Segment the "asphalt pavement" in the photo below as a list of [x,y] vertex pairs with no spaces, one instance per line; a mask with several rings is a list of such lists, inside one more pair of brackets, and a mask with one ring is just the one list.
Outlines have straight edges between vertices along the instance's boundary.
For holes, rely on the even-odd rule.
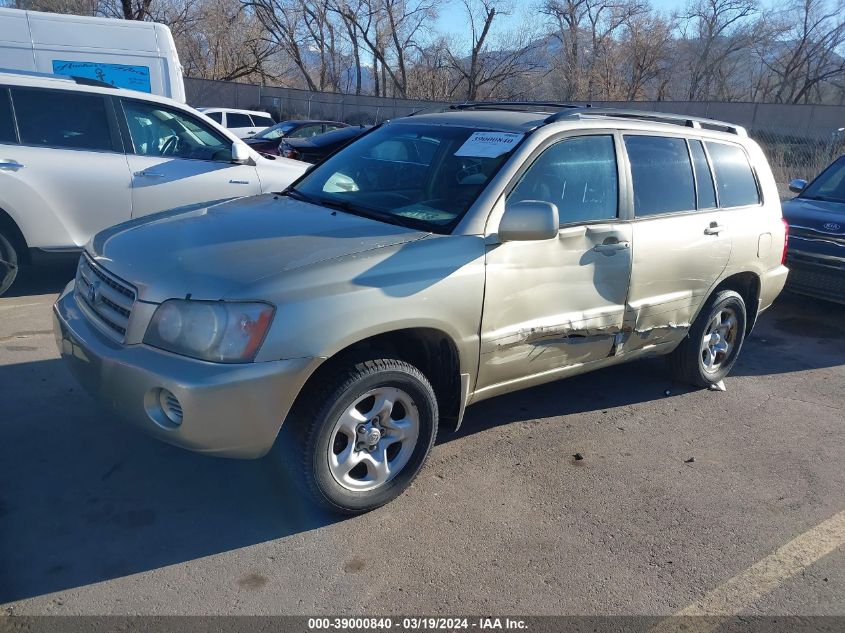
[[[298,496],[274,462],[227,460],[197,455],[160,443],[121,424],[82,392],[57,357],[49,307],[73,270],[64,268],[40,274],[0,300],[0,613],[15,614],[540,614],[669,614],[722,599],[741,613],[780,615],[845,615],[845,551],[837,539],[845,518],[845,307],[785,294],[759,322],[723,392],[691,389],[670,379],[660,359],[635,362],[486,401],[470,408],[461,432],[442,437],[416,483],[393,504],[363,516],[341,520],[318,511]],[[790,548],[802,547],[800,564],[782,562]]]

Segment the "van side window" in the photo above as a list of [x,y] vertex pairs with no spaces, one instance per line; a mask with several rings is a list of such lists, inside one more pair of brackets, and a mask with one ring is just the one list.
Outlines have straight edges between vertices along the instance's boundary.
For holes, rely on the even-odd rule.
[[8,90],[0,88],[0,143],[15,143],[17,142]]
[[53,90],[48,91],[22,88],[12,88],[11,92],[17,120],[21,144],[84,150],[109,151],[114,149],[107,117],[105,99],[101,95],[76,93]]
[[717,207],[716,198],[714,185],[712,176],[704,149],[701,141],[689,139],[690,152],[692,157],[696,181],[696,191],[697,195],[698,209],[711,209]]
[[571,138],[559,142],[546,149],[531,165],[508,197],[510,201],[535,200],[550,202],[558,207],[560,224],[612,219],[617,217],[618,201],[618,188],[617,165],[613,137],[609,135],[598,135]]
[[686,142],[681,138],[633,135],[624,137],[632,174],[635,211],[636,216],[646,216],[679,212],[687,212],[696,210],[696,200],[692,168]]
[[209,113],[204,113],[206,116],[210,118],[217,123],[222,125],[222,113],[220,112],[213,112]]
[[227,162],[231,161],[231,143],[211,129],[188,115],[152,102],[146,102],[123,100],[123,107],[135,154],[146,156],[179,158]]
[[744,151],[738,145],[707,141],[706,146],[712,161],[718,187],[720,207],[731,207],[760,204],[760,197],[755,177]]

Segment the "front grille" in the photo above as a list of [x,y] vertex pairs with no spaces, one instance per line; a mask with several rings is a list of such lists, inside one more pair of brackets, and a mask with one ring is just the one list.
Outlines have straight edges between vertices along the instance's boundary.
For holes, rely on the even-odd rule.
[[120,342],[124,341],[136,295],[134,288],[108,272],[92,260],[84,253],[80,259],[75,282],[75,295],[79,303],[85,308],[90,319],[112,338]]
[[795,237],[813,241],[828,242],[841,245],[845,245],[845,235],[825,232],[804,226],[792,225],[789,230],[789,237]]

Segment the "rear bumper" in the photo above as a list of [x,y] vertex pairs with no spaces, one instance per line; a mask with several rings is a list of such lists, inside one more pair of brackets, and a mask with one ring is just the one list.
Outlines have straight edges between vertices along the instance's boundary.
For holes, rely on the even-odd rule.
[[[257,458],[269,451],[297,395],[320,359],[305,358],[233,365],[204,362],[168,353],[143,345],[120,345],[106,338],[87,322],[77,304],[70,284],[54,305],[54,332],[61,355],[74,375],[89,393],[123,419],[161,440],[187,449],[229,457]],[[163,388],[177,397],[182,410],[182,424],[173,424],[163,413],[159,396]]]
[[834,257],[802,251],[789,251],[787,261],[791,271],[786,287],[790,291],[840,303],[845,303],[845,258]]
[[781,265],[762,274],[760,278],[760,291],[759,306],[758,313],[766,310],[774,301],[784,288],[788,276],[791,276],[791,271],[785,266]]

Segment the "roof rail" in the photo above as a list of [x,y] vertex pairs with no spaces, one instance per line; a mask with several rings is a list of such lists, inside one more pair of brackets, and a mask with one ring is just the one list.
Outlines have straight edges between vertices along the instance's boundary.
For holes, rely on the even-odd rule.
[[602,116],[669,123],[697,129],[710,129],[726,132],[740,136],[747,136],[747,130],[743,127],[727,122],[691,116],[651,111],[632,110],[621,108],[606,108],[586,106],[584,107],[577,106],[553,114],[544,120],[546,124],[569,119],[597,116]]
[[570,109],[583,107],[567,103],[549,102],[513,101],[489,101],[487,102],[468,102],[457,104],[449,104],[432,106],[415,111],[407,116],[413,116],[421,114],[437,113],[453,111],[478,110],[483,110],[487,109],[496,110],[500,110],[505,109],[524,112],[537,112],[541,109],[558,108],[563,108]]

